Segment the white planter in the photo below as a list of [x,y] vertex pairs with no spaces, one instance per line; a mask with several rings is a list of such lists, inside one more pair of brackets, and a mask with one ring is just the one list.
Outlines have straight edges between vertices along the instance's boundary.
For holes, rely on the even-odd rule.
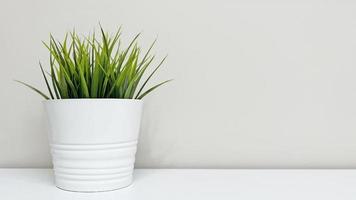
[[50,100],[44,101],[45,108],[47,113],[50,130],[49,133],[49,138],[54,170],[56,186],[65,190],[86,192],[105,191],[113,190],[125,187],[131,184],[133,171],[143,103],[141,100],[123,99],[67,99],[63,100]]

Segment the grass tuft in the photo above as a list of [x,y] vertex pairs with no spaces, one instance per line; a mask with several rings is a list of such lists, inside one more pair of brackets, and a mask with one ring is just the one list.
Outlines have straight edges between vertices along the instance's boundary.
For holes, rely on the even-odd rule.
[[145,53],[141,55],[142,49],[136,44],[140,34],[136,35],[127,47],[123,48],[121,45],[121,27],[113,35],[109,35],[100,25],[100,35],[98,38],[94,33],[86,37],[80,37],[74,30],[66,34],[65,38],[62,42],[58,41],[50,34],[49,42],[43,42],[50,54],[50,70],[47,74],[41,64],[40,67],[49,95],[22,81],[17,81],[36,92],[46,99],[90,98],[108,98],[131,99],[141,99],[153,91],[171,80],[164,81],[154,86],[147,89],[145,88],[148,82],[165,61],[166,57],[162,59],[145,80],[142,80],[145,73],[149,67],[153,65],[156,56],[149,54],[156,42],[156,39]]

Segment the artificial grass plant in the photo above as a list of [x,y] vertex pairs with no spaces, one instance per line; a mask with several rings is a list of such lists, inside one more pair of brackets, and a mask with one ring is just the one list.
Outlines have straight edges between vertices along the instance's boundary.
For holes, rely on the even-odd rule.
[[32,89],[46,99],[91,98],[109,98],[132,99],[141,99],[160,86],[171,80],[164,81],[156,85],[145,90],[147,83],[162,65],[166,57],[162,59],[147,77],[143,81],[143,76],[149,67],[152,66],[155,56],[150,54],[155,41],[143,55],[140,48],[137,43],[137,40],[140,34],[136,35],[126,48],[121,46],[121,27],[115,34],[109,35],[100,25],[100,38],[96,37],[95,32],[87,37],[81,37],[74,31],[67,33],[63,41],[59,42],[51,35],[48,43],[43,42],[50,54],[50,71],[46,73],[40,62],[40,68],[48,90],[49,95],[30,85],[21,81],[17,81]]

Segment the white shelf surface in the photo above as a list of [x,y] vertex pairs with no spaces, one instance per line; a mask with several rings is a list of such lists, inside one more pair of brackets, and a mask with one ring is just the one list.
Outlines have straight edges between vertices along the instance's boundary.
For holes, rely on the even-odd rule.
[[51,169],[0,169],[0,200],[7,200],[89,200],[204,200],[276,200],[351,200],[356,200],[356,170],[230,170],[198,169],[139,169],[135,170],[134,179],[134,183],[128,187],[116,191],[95,193],[81,193],[64,191],[55,187],[53,181],[53,174]]

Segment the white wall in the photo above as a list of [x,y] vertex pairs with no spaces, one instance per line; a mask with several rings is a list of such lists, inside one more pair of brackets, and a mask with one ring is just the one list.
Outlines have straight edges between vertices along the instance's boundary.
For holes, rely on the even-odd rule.
[[297,168],[318,167],[332,167],[349,168],[356,166],[356,2],[329,0],[250,1],[162,0],[138,1],[96,0],[63,0],[59,1],[37,0],[32,1],[6,0],[0,2],[0,70],[1,111],[0,118],[0,167],[50,167],[50,157],[47,142],[41,98],[27,89],[13,82],[14,78],[27,81],[44,89],[44,84],[38,68],[38,59],[47,62],[48,55],[40,40],[47,40],[50,32],[61,39],[65,32],[75,27],[77,31],[86,34],[100,22],[106,29],[114,31],[118,25],[123,25],[125,39],[129,38],[139,31],[143,31],[142,44],[146,47],[158,35],[157,56],[169,55],[168,61],[155,81],[171,78],[176,80],[147,98],[137,159],[137,167],[208,167],[234,168],[289,167]]

